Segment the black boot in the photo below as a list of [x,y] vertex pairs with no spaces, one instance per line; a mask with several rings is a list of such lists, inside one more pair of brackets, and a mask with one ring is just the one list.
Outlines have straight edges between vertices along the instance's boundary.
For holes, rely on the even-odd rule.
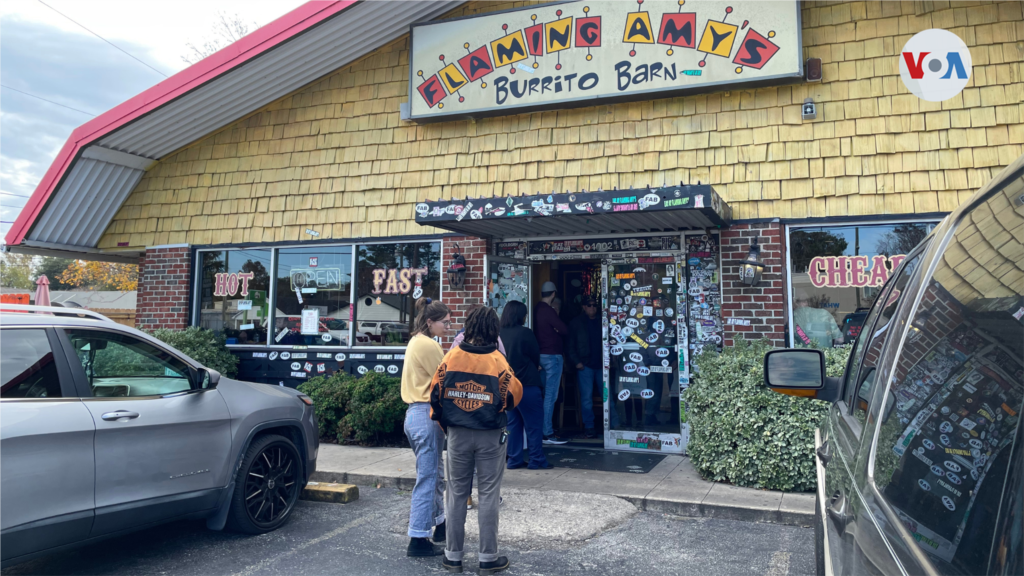
[[497,560],[490,562],[480,562],[478,574],[481,576],[489,576],[503,570],[507,569],[510,565],[509,561],[507,557],[501,556]]
[[449,560],[446,556],[442,561],[442,567],[449,572],[456,573],[463,573],[463,568],[462,561]]
[[410,541],[407,552],[407,556],[412,557],[426,557],[442,555],[444,553],[443,548],[434,546],[430,541],[430,538],[411,538]]
[[446,541],[446,522],[442,522],[441,524],[437,525],[434,529],[432,540],[436,543],[442,543]]

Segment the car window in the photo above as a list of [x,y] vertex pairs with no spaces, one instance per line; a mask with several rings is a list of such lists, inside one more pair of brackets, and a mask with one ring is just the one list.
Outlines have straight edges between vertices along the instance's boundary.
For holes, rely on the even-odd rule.
[[867,317],[861,325],[861,329],[855,338],[853,348],[845,375],[845,381],[842,396],[848,406],[853,406],[853,397],[856,390],[857,374],[867,346],[866,341],[871,338],[872,333],[871,329],[884,303],[893,283],[888,283],[880,293],[873,303]]
[[165,350],[128,335],[108,331],[74,329],[65,331],[83,368],[94,397],[132,397],[170,394],[190,390],[192,386],[188,366]]
[[883,345],[890,328],[892,318],[910,279],[920,263],[924,252],[920,251],[906,260],[899,274],[884,293],[884,301],[881,297],[876,304],[877,312],[877,319],[871,328],[871,334],[863,333],[858,342],[863,338],[864,345],[857,364],[851,364],[850,372],[858,375],[851,379],[852,388],[851,393],[852,400],[849,404],[855,418],[864,424],[874,385]]
[[55,360],[45,329],[7,329],[0,331],[0,347],[3,351],[3,359],[0,365],[0,375],[2,382],[0,389],[0,398],[58,398],[62,396],[61,387]]
[[1007,554],[1008,542],[1021,536],[996,534],[1003,490],[1024,403],[1024,245],[1021,238],[1024,227],[1024,206],[1012,204],[1024,183],[1019,181],[963,216],[943,253],[937,256],[934,273],[923,285],[920,303],[911,317],[908,310],[898,325],[906,326],[902,347],[892,369],[875,450],[875,484],[920,548],[928,554],[941,574],[987,573],[990,560]]

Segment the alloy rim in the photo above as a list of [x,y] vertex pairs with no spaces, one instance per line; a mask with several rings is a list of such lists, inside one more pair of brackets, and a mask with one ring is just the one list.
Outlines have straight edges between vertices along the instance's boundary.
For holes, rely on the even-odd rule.
[[291,508],[298,487],[297,474],[298,467],[293,452],[280,445],[272,445],[265,448],[252,462],[247,472],[245,486],[245,506],[249,517],[255,524],[263,526],[273,524],[285,516]]

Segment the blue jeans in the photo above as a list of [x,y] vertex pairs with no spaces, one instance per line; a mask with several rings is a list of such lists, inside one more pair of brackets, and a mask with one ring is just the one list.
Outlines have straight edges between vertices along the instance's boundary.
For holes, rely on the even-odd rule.
[[445,521],[444,502],[444,473],[442,453],[444,441],[444,434],[438,423],[430,419],[430,403],[414,403],[409,405],[406,415],[404,429],[407,437],[416,457],[416,481],[412,493],[408,536],[412,538],[425,538],[431,536],[433,527]]
[[525,427],[527,438],[527,446],[529,454],[529,469],[538,469],[548,463],[542,445],[542,424],[544,412],[541,388],[537,386],[524,386],[522,398],[520,404],[507,413],[508,418],[507,427],[509,434],[507,450],[508,465],[513,466],[523,463],[523,431]]
[[594,424],[593,399],[593,394],[595,387],[600,390],[603,384],[603,371],[598,368],[594,368],[586,366],[577,373],[583,423],[586,430],[594,430]]
[[559,355],[540,354],[540,363],[543,370],[542,380],[544,387],[544,400],[543,405],[544,409],[543,436],[552,436],[554,433],[552,421],[554,408],[557,399],[562,372],[563,364],[563,357]]

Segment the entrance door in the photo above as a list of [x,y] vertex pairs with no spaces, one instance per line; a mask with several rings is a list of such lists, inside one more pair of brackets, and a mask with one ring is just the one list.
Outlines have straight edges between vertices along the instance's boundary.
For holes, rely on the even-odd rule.
[[486,256],[485,268],[488,272],[488,277],[485,287],[484,302],[495,310],[500,318],[502,314],[506,303],[510,301],[520,301],[527,305],[527,314],[526,327],[532,327],[532,302],[531,265],[528,261],[496,256]]
[[605,344],[605,447],[610,449],[683,453],[686,439],[682,435],[679,396],[680,340],[685,341],[685,317],[679,318],[683,309],[679,289],[682,279],[682,261],[673,256],[632,258],[627,260],[605,260],[603,267],[603,311],[606,329]]

